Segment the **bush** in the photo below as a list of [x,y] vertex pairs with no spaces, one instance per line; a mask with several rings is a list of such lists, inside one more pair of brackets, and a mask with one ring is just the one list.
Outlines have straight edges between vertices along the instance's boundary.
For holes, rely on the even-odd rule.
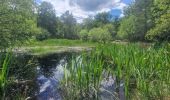
[[79,35],[80,39],[83,39],[81,40],[87,41],[88,37],[88,30],[84,29],[80,31]]
[[45,29],[40,29],[39,33],[36,37],[37,40],[42,41],[48,38],[49,36],[49,32]]
[[111,36],[108,30],[106,29],[98,28],[94,28],[90,30],[88,35],[90,40],[96,42],[104,42],[105,43],[107,41],[111,40]]
[[103,26],[105,30],[106,29],[107,29],[112,37],[113,39],[115,37],[117,33],[116,26],[115,26],[111,24],[107,24]]

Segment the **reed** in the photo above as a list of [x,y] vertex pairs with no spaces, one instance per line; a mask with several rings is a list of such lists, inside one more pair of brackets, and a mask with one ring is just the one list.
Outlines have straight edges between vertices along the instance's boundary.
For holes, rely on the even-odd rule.
[[112,70],[114,74],[114,75],[118,77],[118,80],[123,80],[125,83],[125,90],[126,98],[132,99],[132,96],[136,95],[137,96],[133,98],[144,99],[163,99],[169,96],[170,91],[169,90],[170,78],[169,80],[170,74],[169,76],[170,64],[170,51],[169,46],[160,47],[158,50],[151,46],[145,48],[141,48],[139,44],[131,44],[125,45],[115,44],[111,46],[109,45],[108,45],[103,48],[105,57],[109,57],[111,56],[113,64],[113,68]]
[[[0,68],[1,68],[0,73],[0,98],[4,98],[5,94],[5,91],[7,83],[7,79],[9,70],[9,66],[11,58],[12,57],[11,52],[10,52],[6,53],[6,54],[4,59],[1,59],[4,61],[1,61],[2,65]],[[2,58],[4,57],[0,57]]]
[[133,100],[140,99],[144,100],[157,99],[162,99],[160,100],[167,99],[170,95],[170,44],[157,48],[153,46],[149,46],[143,47],[139,44],[130,44],[123,45],[125,44],[107,44],[98,46],[97,48],[88,55],[82,55],[78,58],[72,58],[71,67],[66,68],[70,74],[67,73],[67,78],[64,79],[63,83],[68,85],[63,85],[64,91],[71,100],[80,99],[99,99],[98,96],[100,89],[101,80],[104,78],[102,74],[103,71],[107,71],[111,73],[116,78],[117,90],[119,91],[120,82],[123,81],[124,83],[124,88],[126,99]]
[[[101,59],[101,56],[95,53],[90,53],[91,57],[90,57],[85,54],[80,55],[82,56],[77,57],[73,57],[69,65],[72,65],[67,67],[69,68],[65,68],[65,74],[63,82],[64,85],[61,87],[64,87],[64,93],[65,91],[67,96],[64,96],[72,100],[79,99],[93,99],[98,97],[98,93],[100,85],[102,74],[103,67],[103,63]],[[69,71],[66,71],[67,70]]]

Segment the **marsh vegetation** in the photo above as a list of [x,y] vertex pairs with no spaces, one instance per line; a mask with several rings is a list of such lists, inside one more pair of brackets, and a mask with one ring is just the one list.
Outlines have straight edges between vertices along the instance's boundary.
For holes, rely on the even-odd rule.
[[[170,69],[169,68],[170,64],[169,47],[165,46],[161,48],[156,48],[152,46],[143,45],[139,44],[129,44],[125,45],[115,44],[108,45],[100,46],[85,56],[83,53],[80,58],[73,58],[69,68],[68,68],[70,72],[65,72],[65,76],[64,78],[63,85],[66,99],[71,98],[72,100],[79,99],[100,99],[101,95],[103,91],[107,92],[113,97],[106,96],[105,99],[109,97],[110,100],[123,98],[122,93],[127,99],[134,100],[138,99],[147,100],[154,99],[161,100],[165,100],[169,98],[169,83],[170,85],[169,73]],[[112,85],[106,85],[103,89],[103,81]],[[110,88],[114,90],[110,90]],[[121,90],[123,87],[123,91]],[[114,88],[111,87],[114,86]]]
[[52,100],[50,99],[57,100],[170,100],[170,17],[170,0],[135,0],[122,10],[123,17],[114,16],[112,11],[98,13],[90,17],[85,18],[80,22],[71,11],[62,12],[61,16],[57,16],[58,13],[53,5],[49,2],[41,2],[34,0],[0,0],[0,99],[5,100]]

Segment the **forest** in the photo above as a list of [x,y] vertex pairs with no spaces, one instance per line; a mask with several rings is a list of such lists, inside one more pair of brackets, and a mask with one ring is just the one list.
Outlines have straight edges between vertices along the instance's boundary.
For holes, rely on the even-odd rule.
[[[124,16],[121,17],[115,16],[109,12],[104,12],[98,13],[94,16],[90,16],[79,22],[69,10],[65,12],[60,16],[57,16],[55,8],[51,3],[45,1],[38,3],[34,0],[0,0],[0,97],[3,100],[10,100],[15,97],[15,100],[50,100],[50,96],[54,100],[136,100],[170,100],[170,18],[170,0],[135,0],[123,10]],[[39,81],[38,75],[43,73],[44,76],[47,80],[51,78],[51,73],[55,73],[53,69],[57,70],[61,62],[64,58],[64,65],[61,64],[63,75],[59,82],[59,86],[51,83],[51,86],[57,87],[53,92],[46,90],[46,94],[41,93],[41,87],[36,86]],[[113,86],[113,89],[107,89],[103,84],[107,85],[110,81]],[[61,99],[57,99],[55,95],[60,95]],[[61,75],[57,74],[57,78]],[[39,92],[37,88],[40,88]]]

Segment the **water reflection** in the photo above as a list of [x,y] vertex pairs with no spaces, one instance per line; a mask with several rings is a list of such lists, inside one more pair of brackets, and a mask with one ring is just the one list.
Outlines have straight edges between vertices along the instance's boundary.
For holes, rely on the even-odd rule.
[[70,53],[64,53],[60,54],[56,54],[47,56],[46,57],[38,58],[39,63],[39,67],[38,65],[37,70],[38,74],[37,81],[39,89],[37,97],[38,100],[61,100],[60,91],[58,88],[59,87],[59,83],[62,78],[64,75],[64,67],[68,64],[66,63],[70,60],[68,59],[74,54]]
[[[70,59],[71,59],[73,55],[80,63],[82,59],[80,55],[76,53],[62,53],[60,54],[53,54],[46,56],[40,57],[36,57],[29,55],[22,54],[18,55],[14,55],[14,59],[11,64],[11,68],[9,74],[11,80],[17,80],[18,82],[19,83],[13,82],[12,82],[7,90],[7,99],[11,100],[18,97],[29,98],[29,100],[62,100],[60,93],[59,84],[64,75],[64,67],[70,65]],[[110,76],[107,78],[103,79],[100,90],[101,90],[100,96],[102,100],[112,100],[117,99],[116,96],[121,100],[125,100],[124,91],[124,84],[122,80],[118,89],[116,85],[115,83],[117,78]],[[105,75],[103,76],[107,76],[109,75]],[[117,91],[119,88],[118,92]]]
[[30,55],[22,54],[15,54],[14,53],[12,62],[10,65],[9,80],[11,80],[11,82],[9,82],[8,87],[6,91],[7,92],[6,97],[7,99],[12,100],[10,99],[26,98],[30,100],[61,100],[60,92],[58,88],[59,86],[59,82],[62,78],[64,74],[64,66],[66,66],[70,58],[74,55],[77,55],[74,53],[62,53],[60,54],[54,54],[46,56],[40,57],[35,57]]

